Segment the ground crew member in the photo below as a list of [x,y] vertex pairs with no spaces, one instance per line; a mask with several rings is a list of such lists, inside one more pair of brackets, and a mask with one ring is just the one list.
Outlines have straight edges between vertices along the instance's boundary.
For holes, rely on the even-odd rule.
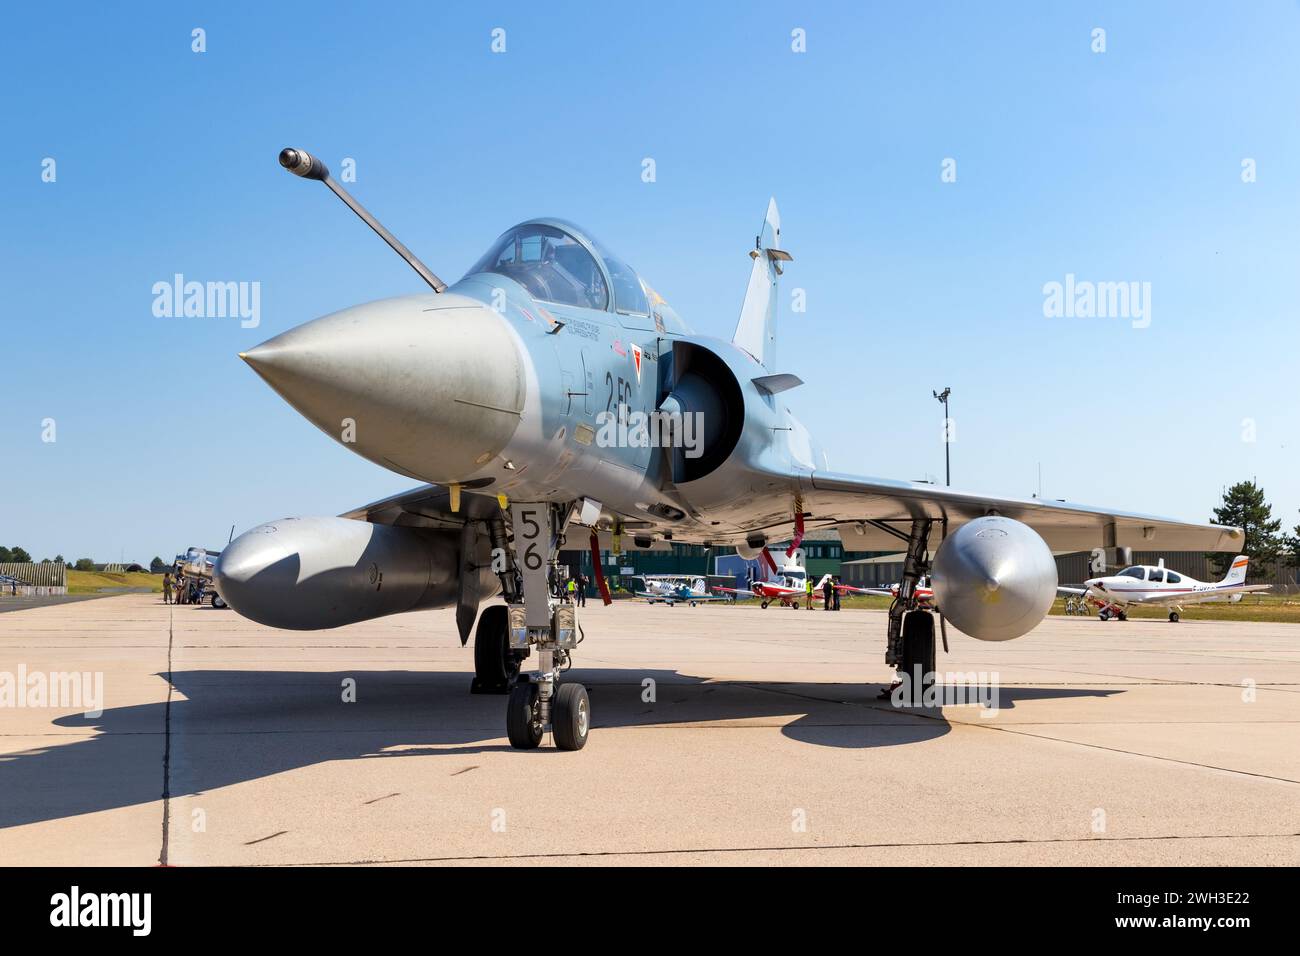
[[[841,596],[838,587],[833,589],[833,604],[832,609],[835,611],[841,611]],[[836,585],[840,584],[841,580],[839,576],[835,576],[833,580]]]
[[162,585],[164,604],[172,604],[172,583],[170,573],[164,573],[163,581]]
[[834,587],[833,579],[828,576],[823,586],[823,595],[824,611],[831,611],[833,599],[837,593]]
[[568,581],[567,586],[567,597],[570,603],[576,603],[577,584],[575,579],[571,577]]
[[590,581],[585,574],[579,574],[578,579],[577,598],[579,607],[585,607],[586,601],[586,590]]
[[813,610],[813,602],[814,586],[810,579],[806,579],[805,583],[806,587],[806,609]]

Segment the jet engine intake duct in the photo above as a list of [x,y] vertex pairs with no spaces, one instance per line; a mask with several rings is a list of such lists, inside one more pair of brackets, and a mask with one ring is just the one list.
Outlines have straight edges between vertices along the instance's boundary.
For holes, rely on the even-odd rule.
[[1046,615],[1055,597],[1058,580],[1055,561],[1049,547],[1035,531],[1023,523],[1001,516],[984,516],[961,526],[946,538],[933,559],[932,582],[937,608],[962,632],[981,641],[1002,641],[1017,638],[1034,628]]
[[674,341],[672,351],[671,386],[658,411],[682,417],[682,428],[692,439],[689,446],[680,441],[674,442],[670,452],[673,483],[691,482],[710,474],[726,461],[738,443],[744,424],[744,396],[736,376],[722,359],[709,349],[689,341]]
[[302,517],[269,522],[242,534],[223,550],[213,572],[218,593],[236,612],[266,626],[296,630],[330,628],[417,608],[449,604],[457,601],[459,540],[456,532],[380,525],[336,517]]

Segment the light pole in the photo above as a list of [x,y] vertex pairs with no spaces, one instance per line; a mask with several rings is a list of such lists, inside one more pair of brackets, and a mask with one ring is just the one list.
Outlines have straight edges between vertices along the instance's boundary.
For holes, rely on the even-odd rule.
[[946,386],[942,392],[932,391],[933,396],[944,406],[944,420],[945,470],[945,485],[950,486],[950,447],[951,442],[950,425],[950,420],[948,405],[951,388]]

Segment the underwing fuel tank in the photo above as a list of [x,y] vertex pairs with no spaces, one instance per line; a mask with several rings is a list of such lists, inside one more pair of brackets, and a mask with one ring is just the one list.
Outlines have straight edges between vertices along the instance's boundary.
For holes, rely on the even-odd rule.
[[931,571],[936,607],[962,632],[981,641],[1006,641],[1026,634],[1045,617],[1055,597],[1058,580],[1055,561],[1048,546],[1035,531],[1023,523],[1001,516],[984,516],[963,525],[945,539],[936,554]]
[[300,517],[268,522],[242,534],[223,550],[214,570],[216,587],[222,598],[240,614],[269,627],[299,630],[330,628],[410,610],[454,603],[458,595],[458,536],[452,532],[380,525],[338,517]]

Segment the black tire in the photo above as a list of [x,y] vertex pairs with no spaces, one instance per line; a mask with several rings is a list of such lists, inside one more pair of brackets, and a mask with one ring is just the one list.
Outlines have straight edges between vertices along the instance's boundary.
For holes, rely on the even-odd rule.
[[480,615],[474,638],[475,677],[471,686],[471,693],[492,694],[507,694],[518,677],[521,659],[509,646],[508,623],[508,608],[503,605],[490,605]]
[[214,592],[212,599],[212,607],[215,609],[224,609],[228,606],[224,600],[219,595]]
[[541,726],[533,718],[539,691],[538,685],[529,682],[516,684],[510,691],[507,708],[507,734],[511,746],[517,749],[534,749],[539,746],[543,733]]
[[1099,619],[1102,621],[1108,621],[1111,616],[1109,610],[1103,609],[1099,614]]
[[762,601],[760,605],[761,609],[765,609],[768,607],[768,603],[765,599],[764,601]]
[[556,748],[563,750],[574,751],[582,749],[587,741],[590,728],[590,708],[588,695],[584,686],[578,683],[561,683],[558,688],[552,707],[552,727]]
[[[912,611],[905,614],[902,627],[902,667],[913,699],[904,702],[916,706],[923,704],[923,692],[934,684],[936,665],[935,627],[933,615],[924,611]],[[921,676],[919,686],[915,679],[919,668]]]
[[1118,615],[1118,620],[1123,622],[1128,620],[1126,612],[1121,611]]
[[1180,616],[1178,612],[1170,612],[1169,619],[1170,623],[1178,623],[1180,620]]

